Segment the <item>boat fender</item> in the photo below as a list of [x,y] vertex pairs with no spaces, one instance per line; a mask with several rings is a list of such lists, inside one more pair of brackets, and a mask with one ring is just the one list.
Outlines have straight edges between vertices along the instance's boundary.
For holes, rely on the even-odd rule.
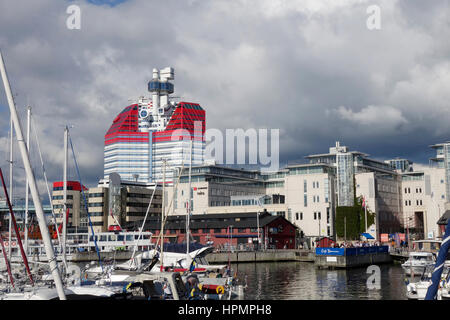
[[223,294],[224,292],[224,287],[222,286],[218,286],[216,289],[216,293],[219,294]]

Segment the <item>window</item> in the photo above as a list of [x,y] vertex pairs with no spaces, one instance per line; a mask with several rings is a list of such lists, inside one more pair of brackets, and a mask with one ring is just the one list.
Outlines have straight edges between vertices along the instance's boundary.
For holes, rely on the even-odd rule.
[[300,220],[303,220],[303,212],[300,212]]
[[307,196],[305,193],[304,198],[304,207],[307,207]]
[[305,194],[307,191],[307,182],[308,181],[304,180],[304,190]]
[[321,220],[321,212],[318,212],[318,219]]
[[317,214],[318,213],[314,212],[314,220],[318,219],[317,218]]
[[296,220],[299,220],[299,213],[297,211],[296,216]]

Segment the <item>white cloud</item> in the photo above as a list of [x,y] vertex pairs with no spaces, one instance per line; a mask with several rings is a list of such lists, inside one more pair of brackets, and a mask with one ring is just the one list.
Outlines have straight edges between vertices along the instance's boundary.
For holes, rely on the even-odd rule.
[[370,105],[356,112],[349,108],[342,106],[338,107],[335,111],[340,117],[342,119],[348,120],[357,126],[362,127],[366,130],[371,131],[379,131],[383,134],[387,134],[385,130],[394,131],[399,129],[403,125],[407,124],[408,122],[402,114],[400,110],[390,106],[378,106]]

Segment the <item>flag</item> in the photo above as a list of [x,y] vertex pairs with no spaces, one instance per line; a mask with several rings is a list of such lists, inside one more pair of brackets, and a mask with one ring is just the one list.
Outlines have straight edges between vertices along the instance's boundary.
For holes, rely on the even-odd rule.
[[365,208],[366,207],[365,198],[363,195],[362,200],[362,207]]
[[195,259],[193,259],[193,261],[191,263],[189,271],[192,272],[195,270],[197,263],[196,264]]

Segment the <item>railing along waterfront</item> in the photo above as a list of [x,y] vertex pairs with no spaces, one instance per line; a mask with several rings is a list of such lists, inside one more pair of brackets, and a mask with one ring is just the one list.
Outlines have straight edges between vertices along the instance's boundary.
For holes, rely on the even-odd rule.
[[367,247],[345,248],[332,248],[322,247],[316,248],[315,253],[317,255],[324,255],[343,256],[347,256],[362,255],[380,253],[389,253],[389,246],[373,246],[371,247]]

